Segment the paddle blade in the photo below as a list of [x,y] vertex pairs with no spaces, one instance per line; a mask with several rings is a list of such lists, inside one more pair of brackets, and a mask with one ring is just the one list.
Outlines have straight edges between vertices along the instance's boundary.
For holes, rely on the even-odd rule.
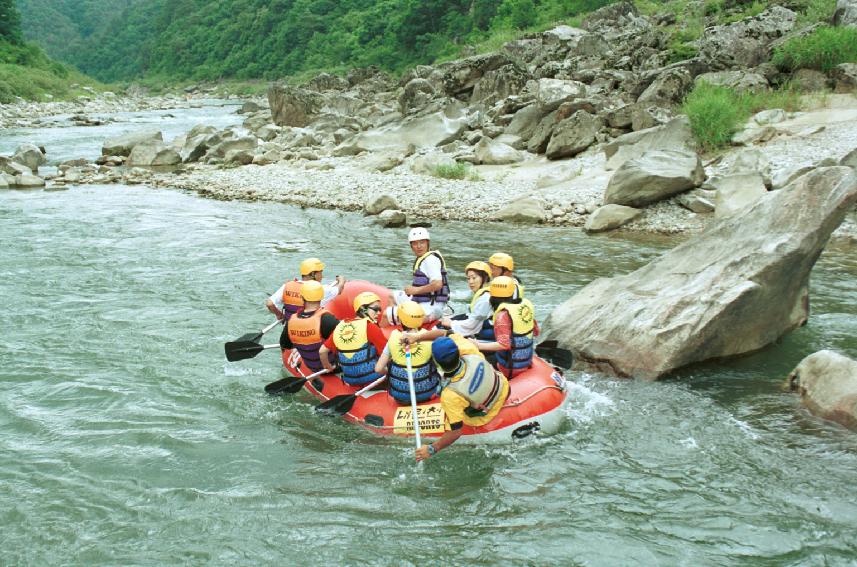
[[232,342],[259,342],[264,334],[260,333],[249,333],[244,335]]
[[353,394],[342,394],[334,397],[316,406],[315,411],[321,413],[328,415],[343,415],[351,410],[357,397]]
[[231,362],[255,357],[260,352],[264,349],[263,345],[253,341],[248,341],[238,340],[240,341],[227,342],[224,346],[227,360]]
[[265,392],[271,395],[281,395],[295,393],[299,391],[307,381],[307,378],[298,378],[290,376],[269,384],[265,386]]
[[567,369],[572,367],[574,360],[573,353],[569,350],[558,346],[557,341],[551,340],[541,343],[536,346],[536,353],[541,357],[547,360],[556,366]]

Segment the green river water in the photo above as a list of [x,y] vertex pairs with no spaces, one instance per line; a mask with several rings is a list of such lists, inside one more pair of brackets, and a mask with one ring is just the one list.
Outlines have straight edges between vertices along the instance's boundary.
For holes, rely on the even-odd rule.
[[[268,398],[263,385],[280,378],[279,359],[272,351],[232,365],[223,358],[223,343],[269,323],[263,300],[310,254],[325,259],[328,278],[338,273],[400,287],[412,258],[403,230],[375,230],[362,216],[264,203],[218,202],[171,190],[121,186],[79,186],[63,192],[0,191],[0,501],[0,565],[852,565],[857,564],[857,435],[811,416],[779,385],[802,356],[826,347],[857,357],[857,254],[850,248],[830,247],[813,270],[810,323],[759,353],[730,362],[695,366],[662,383],[648,383],[569,372],[573,397],[562,433],[503,447],[454,446],[417,468],[409,444],[377,438],[340,420],[316,417],[310,397]],[[453,290],[458,308],[465,308],[466,288],[460,268],[500,248],[513,254],[542,321],[553,307],[595,277],[626,273],[669,249],[676,241],[585,236],[576,229],[522,228],[500,235],[494,226],[444,222],[433,225],[434,240],[454,271]],[[48,129],[37,133],[46,146],[63,134]]]

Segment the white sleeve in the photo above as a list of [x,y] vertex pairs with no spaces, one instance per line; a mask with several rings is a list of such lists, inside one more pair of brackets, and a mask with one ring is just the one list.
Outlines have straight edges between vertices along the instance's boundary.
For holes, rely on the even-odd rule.
[[430,255],[421,263],[420,268],[424,274],[428,277],[429,281],[433,281],[442,280],[441,265],[440,259],[434,255]]
[[491,317],[491,309],[489,300],[489,296],[486,292],[480,298],[474,306],[473,311],[469,314],[467,319],[450,322],[453,332],[466,336],[471,336],[477,334],[481,329],[485,320]]
[[285,282],[274,294],[269,297],[269,300],[278,308],[276,309],[282,310],[284,306],[283,299],[283,294],[285,286]]
[[335,281],[330,284],[324,286],[324,296],[321,301],[321,306],[323,307],[339,295],[339,290],[338,285]]

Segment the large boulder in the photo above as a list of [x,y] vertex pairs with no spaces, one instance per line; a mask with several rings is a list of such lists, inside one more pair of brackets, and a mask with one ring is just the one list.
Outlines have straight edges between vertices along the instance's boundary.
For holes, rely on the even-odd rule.
[[831,350],[822,350],[805,357],[788,377],[790,389],[799,391],[802,404],[814,415],[839,423],[853,429],[857,429],[857,361]]
[[181,163],[182,160],[180,155],[176,149],[163,143],[153,142],[154,143],[137,144],[132,150],[128,158],[127,163],[128,167],[142,167],[171,166]]
[[485,54],[452,61],[439,66],[443,73],[442,80],[443,89],[447,95],[454,97],[472,94],[473,90],[480,79],[489,72],[514,63],[507,55],[497,52]]
[[793,29],[797,15],[790,10],[779,5],[775,5],[757,15],[728,25],[716,26],[705,29],[702,37],[697,42],[700,56],[714,69],[751,68],[769,60],[771,43],[785,35]]
[[258,141],[255,137],[249,136],[243,136],[241,137],[224,139],[209,149],[206,155],[208,159],[212,157],[223,158],[231,151],[238,150],[255,150],[258,145]]
[[412,111],[422,108],[435,97],[435,91],[432,85],[428,80],[421,78],[414,78],[406,84],[398,97],[399,112],[403,115],[409,114]]
[[605,191],[604,203],[639,207],[655,202],[700,185],[705,179],[705,173],[699,156],[692,152],[669,150],[654,150],[624,164],[612,176]]
[[491,215],[492,220],[521,223],[526,224],[535,224],[544,222],[547,217],[547,212],[542,201],[534,197],[523,197],[515,200]]
[[546,148],[546,156],[550,159],[560,159],[574,156],[585,150],[595,142],[597,134],[603,125],[602,120],[583,110],[579,110],[571,116],[555,125],[549,142]]
[[705,73],[698,75],[695,79],[695,83],[705,82],[712,85],[726,87],[741,93],[750,92],[758,92],[768,90],[770,86],[768,80],[761,74],[749,71],[739,70],[730,70],[726,71],[718,71]]
[[133,148],[140,144],[162,142],[163,138],[162,133],[158,130],[146,130],[142,131],[127,133],[107,140],[103,143],[102,150],[102,155],[109,156],[129,156]]
[[857,27],[857,0],[837,0],[833,18],[834,25],[839,26]]
[[572,350],[576,359],[622,376],[655,379],[691,363],[757,351],[807,321],[809,313],[809,274],[829,237],[857,201],[857,172],[848,167],[821,168],[803,177],[783,191],[769,193],[747,211],[715,222],[704,232],[629,275],[596,279],[554,310],[544,324],[543,340],[557,340],[560,346]]
[[535,131],[544,115],[536,104],[531,104],[520,109],[515,113],[511,121],[504,131],[505,134],[515,135],[519,136],[524,140],[528,140]]
[[471,104],[480,103],[490,106],[496,102],[517,94],[524,88],[529,77],[525,69],[514,63],[511,63],[487,72],[475,83],[470,100]]
[[678,103],[682,101],[690,90],[693,85],[693,78],[688,70],[684,68],[674,68],[666,71],[658,76],[640,95],[637,100],[639,103],[651,103],[655,102]]
[[627,161],[641,156],[648,151],[663,149],[668,150],[684,150],[688,151],[693,148],[694,143],[689,121],[686,116],[681,116],[671,120],[665,124],[633,132],[620,136],[604,146],[605,155],[608,161],[605,165],[606,170],[615,170]]
[[369,129],[357,135],[353,141],[362,148],[372,151],[402,151],[412,145],[418,148],[441,146],[459,138],[468,127],[468,117],[464,105],[458,101],[447,99],[432,104],[423,111],[410,116],[404,120],[387,123],[376,128]]
[[27,173],[15,176],[14,186],[21,188],[31,188],[44,187],[46,183],[44,179],[38,176]]
[[323,95],[317,92],[284,84],[273,84],[268,90],[267,94],[273,122],[277,125],[281,126],[304,127],[310,124],[318,115],[324,103]]
[[535,90],[536,101],[541,110],[542,116],[558,108],[562,103],[585,97],[587,92],[586,85],[580,82],[571,80],[563,80],[548,78],[543,78],[538,80]]
[[584,226],[584,231],[588,233],[594,233],[612,230],[621,226],[629,222],[642,214],[642,210],[636,208],[613,204],[609,204],[600,207],[593,212],[588,218]]
[[512,147],[506,144],[500,142],[494,141],[489,138],[485,137],[478,142],[475,147],[475,155],[478,163],[486,165],[502,165],[520,162],[523,160],[523,155]]
[[37,172],[39,166],[48,162],[45,155],[40,148],[32,144],[20,144],[17,148],[12,157],[12,161],[22,164],[31,169],[33,173]]
[[711,180],[711,186],[716,190],[715,205],[715,218],[721,218],[737,214],[749,208],[767,193],[762,175],[757,172],[747,172],[723,176]]

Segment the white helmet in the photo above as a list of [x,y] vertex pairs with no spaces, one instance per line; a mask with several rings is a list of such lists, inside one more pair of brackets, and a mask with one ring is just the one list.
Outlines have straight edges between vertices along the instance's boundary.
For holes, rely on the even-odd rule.
[[410,230],[408,237],[409,242],[412,242],[422,240],[430,240],[430,236],[428,230],[422,227],[415,227]]

